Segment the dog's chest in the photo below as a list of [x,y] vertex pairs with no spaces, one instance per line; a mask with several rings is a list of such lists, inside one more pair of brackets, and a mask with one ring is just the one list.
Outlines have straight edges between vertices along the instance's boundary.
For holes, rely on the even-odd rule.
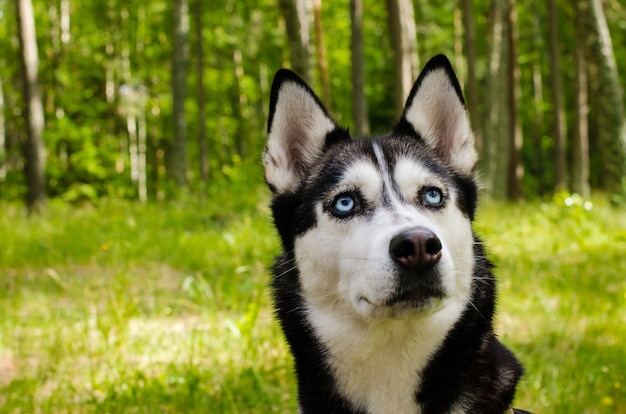
[[326,309],[310,309],[309,317],[320,339],[328,349],[328,363],[333,372],[339,392],[357,408],[371,414],[402,413],[422,413],[416,397],[422,379],[421,374],[437,350],[442,344],[454,318],[452,315],[440,314],[413,320],[387,320],[370,323],[345,315],[339,318],[337,312],[330,312]]

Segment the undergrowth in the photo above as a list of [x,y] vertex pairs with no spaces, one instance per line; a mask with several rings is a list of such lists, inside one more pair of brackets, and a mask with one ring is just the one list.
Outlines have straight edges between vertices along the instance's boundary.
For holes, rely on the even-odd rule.
[[[27,218],[17,204],[1,204],[0,229],[0,412],[125,412],[296,413],[295,386],[290,357],[272,313],[267,286],[269,267],[280,246],[269,216],[265,189],[251,191],[248,183],[233,184],[247,187],[237,198],[216,192],[201,200],[188,197],[181,202],[137,204],[118,200],[102,200],[95,206],[73,206],[52,202],[44,216]],[[592,204],[564,194],[549,202],[512,205],[488,203],[480,207],[476,226],[496,267],[499,283],[498,332],[505,343],[520,357],[527,371],[519,389],[516,406],[540,413],[626,413],[626,361],[622,347],[626,340],[626,282],[626,213],[599,199]]]

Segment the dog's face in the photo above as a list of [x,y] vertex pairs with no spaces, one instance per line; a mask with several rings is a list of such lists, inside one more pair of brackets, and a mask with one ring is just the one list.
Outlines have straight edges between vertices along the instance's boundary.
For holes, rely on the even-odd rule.
[[447,59],[440,56],[427,65],[412,90],[400,121],[391,134],[368,140],[354,140],[332,120],[317,98],[304,82],[291,72],[279,70],[273,84],[267,148],[264,157],[266,179],[274,194],[274,219],[287,253],[292,253],[299,271],[302,294],[310,306],[341,309],[345,313],[366,318],[403,318],[410,314],[430,314],[449,307],[460,309],[469,301],[472,277],[474,239],[470,225],[477,197],[473,173],[476,156],[472,135],[458,84]]

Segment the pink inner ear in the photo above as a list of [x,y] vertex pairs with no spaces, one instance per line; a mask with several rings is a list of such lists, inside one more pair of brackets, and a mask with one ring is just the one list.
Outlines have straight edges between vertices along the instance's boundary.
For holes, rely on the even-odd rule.
[[[286,81],[280,88],[275,106],[275,112],[272,117],[269,133],[265,160],[266,164],[266,180],[280,192],[293,190],[302,178],[303,172],[312,165],[323,151],[327,134],[336,128],[336,124],[327,116],[326,112],[317,99],[307,88],[292,81]],[[272,164],[270,169],[268,163]]]

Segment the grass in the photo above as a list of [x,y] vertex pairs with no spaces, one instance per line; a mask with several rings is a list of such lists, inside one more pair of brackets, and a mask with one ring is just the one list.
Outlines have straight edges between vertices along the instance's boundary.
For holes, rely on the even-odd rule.
[[[97,207],[73,207],[52,202],[45,216],[26,219],[19,205],[1,203],[0,232],[0,413],[131,412],[296,413],[295,386],[289,355],[271,311],[267,287],[268,267],[280,247],[269,218],[265,189],[249,192],[242,198],[214,195],[207,201],[189,200],[180,203],[139,205],[115,200],[102,201]],[[520,387],[516,405],[540,413],[626,413],[626,326],[626,259],[626,214],[597,199],[591,211],[581,200],[561,196],[550,202],[513,205],[485,204],[480,211],[476,226],[498,267],[500,293],[498,327],[502,340],[516,352],[528,370]]]

